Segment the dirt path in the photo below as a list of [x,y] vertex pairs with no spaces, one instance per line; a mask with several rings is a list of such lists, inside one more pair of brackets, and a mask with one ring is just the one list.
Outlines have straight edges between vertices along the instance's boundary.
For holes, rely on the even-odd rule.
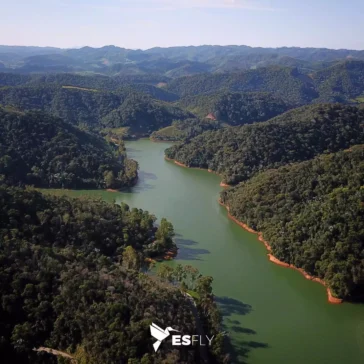
[[70,359],[72,363],[77,363],[77,360],[71,355],[65,352],[57,350],[51,348],[43,347],[39,347],[38,349],[34,348],[33,351],[40,352],[46,352],[53,355],[58,356],[60,356],[64,358]]

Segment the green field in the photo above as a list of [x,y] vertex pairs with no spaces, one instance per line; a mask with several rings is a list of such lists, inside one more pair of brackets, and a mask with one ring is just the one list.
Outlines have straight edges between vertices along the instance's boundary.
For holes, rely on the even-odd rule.
[[176,128],[176,127],[172,125],[164,128],[154,133],[152,139],[159,140],[167,140],[172,141],[179,140],[181,137],[181,131]]
[[98,90],[97,89],[85,88],[73,86],[62,86],[62,88],[67,89],[75,89],[85,91],[94,92],[98,92]]

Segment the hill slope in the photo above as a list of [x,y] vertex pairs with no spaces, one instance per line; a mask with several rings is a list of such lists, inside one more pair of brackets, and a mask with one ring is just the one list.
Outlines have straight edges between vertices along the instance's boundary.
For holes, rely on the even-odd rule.
[[312,75],[316,88],[320,95],[318,101],[335,102],[352,102],[355,98],[364,94],[364,61],[349,61],[338,64],[320,71]]
[[268,120],[288,110],[288,106],[280,99],[269,93],[257,93],[220,92],[216,94],[203,95],[187,97],[178,101],[176,104],[182,108],[190,111],[199,117],[204,118],[210,114],[219,121],[233,126],[247,124],[255,122]]
[[84,47],[77,49],[64,49],[45,47],[0,46],[0,61],[8,71],[25,73],[34,72],[93,72],[111,75],[120,74],[129,74],[141,75],[153,72],[174,77],[204,72],[214,72],[250,69],[277,64],[297,67],[305,72],[323,67],[330,62],[342,61],[351,58],[364,60],[364,51],[348,50],[344,49],[336,50],[321,48],[304,48],[294,47],[268,48],[243,46],[210,46],[212,45],[162,48],[158,47],[146,50],[132,50],[109,45],[100,48]]
[[[0,185],[0,283],[2,302],[0,306],[0,350],[2,354],[2,363],[46,364],[58,362],[57,357],[43,352],[35,353],[34,348],[46,347],[65,352],[79,362],[91,364],[102,363],[194,363],[199,362],[199,351],[197,347],[182,348],[176,351],[168,341],[155,354],[149,326],[153,322],[167,328],[172,320],[174,328],[183,332],[197,332],[197,324],[191,310],[191,300],[180,289],[163,280],[145,274],[145,259],[154,247],[161,246],[164,253],[172,245],[173,227],[164,218],[159,228],[155,227],[155,217],[147,212],[123,205],[109,204],[101,200],[75,199],[64,197],[45,196],[31,189],[7,188]],[[198,309],[200,316],[212,335],[218,335],[219,316],[211,294],[200,289],[200,303],[205,310]],[[222,354],[222,349],[216,339],[215,351]],[[196,274],[195,284],[199,284],[202,275]]]
[[221,195],[223,203],[229,206],[230,213],[236,218],[256,230],[263,232],[265,238],[271,245],[273,255],[283,261],[303,269],[310,274],[324,279],[336,296],[344,298],[353,298],[364,295],[364,262],[363,258],[364,240],[364,146],[356,146],[348,150],[339,152],[335,154],[323,155],[311,160],[260,173],[248,181],[225,191]]
[[247,179],[261,170],[272,168],[276,168],[285,164],[310,159],[321,153],[335,152],[355,144],[364,143],[364,110],[355,107],[337,104],[324,104],[307,106],[292,110],[266,122],[232,128],[226,128],[216,131],[209,131],[166,150],[166,156],[192,167],[208,168],[222,175],[227,183],[234,184]]
[[168,90],[181,96],[181,97],[197,95],[207,93],[214,93],[223,91],[244,92],[273,92],[276,96],[281,98],[287,103],[291,105],[300,105],[309,103],[319,96],[315,89],[312,79],[300,73],[295,69],[286,67],[272,66],[273,67],[262,68],[235,73],[213,74],[204,74],[176,79],[171,81],[168,85]]
[[176,119],[183,119],[189,117],[189,113],[162,101],[155,100],[148,96],[134,91],[129,87],[113,92],[102,91],[94,89],[71,86],[42,85],[40,86],[21,86],[0,88],[0,105],[7,106],[11,105],[21,110],[40,110],[61,118],[73,124],[85,124],[89,126],[98,128],[105,127],[130,127],[134,132],[139,133],[149,134],[153,131],[169,125]]
[[112,146],[100,137],[83,131],[59,119],[44,114],[31,112],[25,114],[17,112],[10,112],[0,109],[0,174],[5,181],[11,184],[32,184],[39,187],[89,188],[119,188],[123,186],[128,186],[134,183],[137,177],[137,162],[127,159],[122,147]]

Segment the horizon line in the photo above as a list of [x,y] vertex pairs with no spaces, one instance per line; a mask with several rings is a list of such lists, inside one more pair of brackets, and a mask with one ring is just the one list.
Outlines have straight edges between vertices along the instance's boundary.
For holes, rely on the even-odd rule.
[[100,49],[108,47],[113,47],[126,50],[135,51],[146,51],[154,49],[187,48],[210,47],[241,47],[267,49],[281,49],[288,48],[311,49],[321,49],[337,51],[345,50],[348,51],[355,51],[357,52],[364,51],[364,49],[346,48],[330,48],[322,46],[323,47],[307,46],[281,46],[277,47],[271,46],[252,46],[244,44],[230,44],[226,45],[214,44],[187,45],[161,46],[155,46],[148,48],[128,48],[112,44],[107,44],[98,47],[96,46],[83,45],[83,46],[60,47],[48,45],[46,46],[30,45],[8,44],[0,44],[0,47],[13,47],[46,48],[52,48],[62,50],[75,50],[85,48]]

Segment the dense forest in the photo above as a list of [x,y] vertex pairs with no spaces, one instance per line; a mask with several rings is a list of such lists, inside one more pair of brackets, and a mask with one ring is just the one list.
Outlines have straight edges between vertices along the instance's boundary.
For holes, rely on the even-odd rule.
[[222,128],[224,126],[218,121],[214,120],[194,118],[189,118],[191,119],[173,121],[172,125],[156,131],[151,134],[151,139],[155,141],[169,141],[174,142],[187,140],[195,137],[201,134],[206,131],[213,130],[217,130]]
[[236,184],[251,177],[256,173],[266,169],[279,167],[286,164],[310,159],[321,153],[332,153],[356,144],[364,143],[364,110],[356,107],[337,104],[320,104],[307,106],[289,111],[266,122],[252,124],[239,127],[230,127],[215,131],[207,131],[196,137],[173,146],[166,150],[166,156],[191,167],[197,167],[209,169],[221,174],[227,184]]
[[312,84],[312,80],[309,77],[299,73],[297,69],[278,66],[270,66],[272,67],[261,68],[233,73],[203,74],[175,79],[168,83],[167,89],[172,92],[184,97],[208,93],[213,93],[225,91],[238,92],[273,92],[276,96],[281,98],[287,103],[291,105],[300,105],[309,103],[319,96]]
[[355,102],[356,97],[364,95],[364,62],[360,61],[353,61],[343,62],[315,73],[312,76],[320,96],[317,101],[336,102]]
[[136,162],[127,158],[123,144],[117,145],[108,143],[100,136],[83,131],[57,118],[37,112],[23,113],[16,111],[7,111],[0,108],[0,175],[2,180],[12,185],[25,184],[41,187],[70,188],[118,188],[133,185],[137,178],[137,172],[138,166]]
[[178,101],[177,105],[182,108],[188,110],[200,118],[204,118],[209,115],[219,121],[233,126],[268,120],[288,110],[289,107],[280,99],[276,97],[271,93],[249,93],[227,92],[222,92],[215,94],[193,96],[184,98]]
[[[156,131],[171,126],[173,121],[182,121],[193,118],[203,119],[208,115],[222,123],[238,125],[267,120],[291,108],[312,103],[339,102],[350,104],[359,104],[363,102],[364,60],[347,60],[346,61],[329,63],[324,68],[304,74],[298,67],[276,65],[234,72],[214,73],[201,73],[186,77],[171,78],[164,75],[152,73],[108,76],[99,74],[47,73],[18,74],[12,73],[0,73],[0,105],[14,107],[20,110],[40,110],[62,118],[71,123],[85,126],[95,129],[128,127],[130,136],[147,136]],[[194,132],[185,131],[186,123],[180,123],[183,137],[178,136],[179,132],[174,128],[167,129],[167,134],[173,131],[174,135],[171,140],[182,140],[186,135],[198,135]],[[204,123],[200,123],[202,130],[206,129]],[[165,130],[160,135],[161,140],[165,134]]]
[[[196,305],[203,325],[217,338],[209,352],[213,363],[223,362],[222,339],[218,334],[220,319],[211,291],[211,277],[204,277],[191,267],[178,266],[175,271],[161,268],[158,274],[161,278],[143,273],[148,266],[144,258],[165,252],[173,247],[173,226],[163,218],[159,227],[155,227],[155,217],[145,211],[86,198],[74,199],[44,195],[34,190],[0,186],[0,289],[2,298],[0,308],[0,348],[3,363],[57,363],[57,356],[46,353],[44,348],[52,348],[80,363],[94,364],[103,363],[153,364],[200,363],[198,347],[176,349],[166,342],[156,354],[151,347],[154,341],[149,332],[149,326],[153,321],[166,328],[173,321],[173,327],[188,334],[197,330],[196,318],[192,313],[191,305]],[[188,289],[193,289],[197,297],[195,302],[183,292]],[[63,362],[71,362],[60,357]]]
[[240,92],[272,92],[276,96],[282,98],[287,104],[297,106],[314,102],[355,102],[355,98],[364,94],[364,87],[362,82],[364,75],[364,62],[351,60],[350,61],[340,62],[332,66],[306,74],[294,67],[273,66],[237,72],[233,72],[217,74],[203,74],[187,77],[183,77],[175,79],[168,83],[167,89],[172,92],[177,94],[182,97],[214,93],[223,91]]
[[153,99],[148,95],[133,91],[132,87],[127,87],[114,92],[100,91],[96,89],[81,88],[72,86],[46,85],[39,86],[28,86],[6,87],[0,88],[0,105],[7,106],[13,106],[21,110],[40,110],[61,118],[73,124],[84,125],[95,128],[110,127],[128,127],[135,133],[141,135],[148,135],[153,131],[162,128],[171,124],[173,120],[184,119],[191,116],[191,114],[167,103]]
[[110,77],[97,74],[92,74],[84,75],[72,73],[26,74],[0,73],[0,86],[27,86],[31,87],[50,86],[71,86],[83,89],[89,89],[101,91],[117,91],[121,89],[129,89],[132,91],[145,93],[156,99],[167,101],[174,101],[178,99],[178,96],[156,85],[167,82],[168,78],[152,74],[141,76],[136,75],[134,76],[130,75]]
[[303,269],[310,274],[324,279],[336,296],[344,298],[363,298],[364,280],[364,189],[364,146],[360,145],[334,154],[322,155],[312,160],[285,166],[258,174],[251,179],[221,193],[222,202],[229,206],[231,214],[237,219],[246,223],[255,230],[263,232],[265,238],[270,243],[274,257]]
[[171,125],[173,120],[183,120],[194,115],[174,106],[160,101],[153,100],[145,95],[130,93],[126,97],[120,106],[109,113],[101,120],[102,125],[106,127],[129,127],[133,133],[140,136],[143,135],[149,136],[153,131],[158,130],[164,127]]

